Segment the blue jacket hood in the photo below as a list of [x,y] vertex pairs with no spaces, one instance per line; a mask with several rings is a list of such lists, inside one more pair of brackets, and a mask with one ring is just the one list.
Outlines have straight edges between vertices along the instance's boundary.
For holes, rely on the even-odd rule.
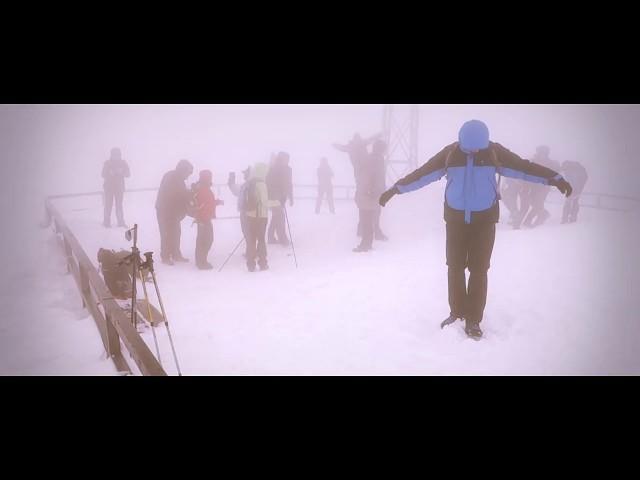
[[472,120],[465,123],[461,128],[459,132],[459,138],[460,146],[463,151],[468,152],[475,150],[482,150],[488,148],[490,137],[489,130],[486,124],[478,120]]

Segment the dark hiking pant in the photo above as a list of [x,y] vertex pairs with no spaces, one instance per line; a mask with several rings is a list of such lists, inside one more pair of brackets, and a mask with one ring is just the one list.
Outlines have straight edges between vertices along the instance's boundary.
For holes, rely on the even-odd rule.
[[161,244],[161,260],[168,260],[182,257],[180,250],[181,228],[181,220],[173,216],[157,210],[157,218],[159,227]]
[[326,196],[329,207],[330,213],[335,213],[333,193],[333,187],[330,185],[326,186],[320,185],[318,189],[318,194],[316,204],[316,213],[319,213],[320,211],[323,200]]
[[[448,269],[448,290],[451,315],[474,322],[481,322],[486,303],[488,280],[488,272],[495,239],[495,223],[484,223],[470,224],[446,223],[446,254]],[[467,267],[470,273],[467,287],[465,270]]]
[[537,190],[532,193],[530,207],[532,207],[524,220],[523,225],[530,227],[535,227],[540,225],[546,221],[550,215],[548,211],[545,208],[546,199],[549,193],[549,189],[545,188],[544,190]]
[[245,243],[245,258],[247,257],[248,239],[248,218],[245,213],[240,213],[240,224],[242,233]]
[[195,255],[196,266],[205,266],[208,262],[207,257],[213,243],[213,230],[212,221],[210,220],[203,223],[197,223],[197,231]]
[[119,225],[124,225],[123,206],[123,199],[124,191],[119,189],[104,189],[104,225],[110,227],[112,210],[114,201],[115,201],[117,221]]
[[359,224],[361,236],[361,241],[360,246],[368,249],[372,248],[375,226],[375,217],[376,211],[371,209],[367,209],[359,208]]
[[258,264],[262,267],[267,266],[267,250],[265,237],[267,225],[267,218],[260,218],[246,217],[247,237],[247,259],[246,257],[247,266],[251,267],[255,267],[256,257],[258,261]]
[[270,242],[276,242],[284,245],[288,245],[289,241],[287,237],[286,231],[284,206],[280,206],[278,207],[273,207],[271,221],[268,231],[268,237]]
[[[380,220],[382,209],[379,205],[373,212],[373,222],[374,234],[376,237],[380,237],[385,236],[381,229],[380,224]],[[357,230],[357,236],[362,237],[362,225],[359,219]]]

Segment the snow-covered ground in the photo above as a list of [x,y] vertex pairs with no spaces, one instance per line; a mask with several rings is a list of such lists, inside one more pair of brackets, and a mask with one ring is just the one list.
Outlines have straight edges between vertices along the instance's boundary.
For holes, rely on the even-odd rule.
[[117,375],[113,362],[106,355],[96,325],[87,310],[82,308],[82,301],[72,276],[66,273],[64,252],[52,231],[39,229],[34,221],[29,229],[19,229],[20,234],[7,228],[4,234],[18,236],[23,248],[12,250],[15,262],[3,262],[2,287],[0,291],[0,375]]
[[[438,323],[448,315],[442,192],[439,186],[393,199],[383,214],[383,226],[392,241],[375,244],[373,253],[357,254],[350,252],[356,244],[355,230],[356,212],[351,202],[338,202],[336,215],[314,215],[311,201],[299,201],[289,211],[299,268],[295,268],[291,249],[269,245],[270,271],[248,273],[239,250],[222,272],[196,270],[192,263],[170,267],[157,263],[157,275],[183,374],[572,374],[640,374],[640,329],[633,307],[638,291],[635,280],[639,259],[635,251],[639,222],[637,214],[582,209],[579,224],[559,225],[559,204],[548,205],[554,217],[540,229],[514,231],[500,223],[493,255],[483,341],[476,342],[465,337],[461,323],[441,331]],[[130,248],[121,229],[104,229],[100,224],[101,197],[63,199],[56,202],[91,258],[99,248]],[[154,192],[126,194],[126,220],[139,223],[140,251],[159,250],[159,240],[153,206]],[[241,237],[237,220],[216,220],[211,263],[219,267]],[[182,252],[192,259],[196,233],[188,219],[183,222]],[[158,330],[164,367],[175,374],[163,328]],[[234,197],[224,195],[227,205],[218,209],[219,216],[236,215]],[[67,303],[78,300],[70,287]],[[97,348],[100,342],[97,329],[92,337]],[[145,333],[146,341],[153,347],[151,333]],[[80,360],[76,371],[84,371]],[[87,328],[96,328],[87,320]]]

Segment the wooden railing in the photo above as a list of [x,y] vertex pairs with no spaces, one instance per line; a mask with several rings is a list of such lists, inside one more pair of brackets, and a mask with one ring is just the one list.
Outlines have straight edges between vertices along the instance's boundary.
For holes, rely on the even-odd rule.
[[[80,291],[84,307],[90,312],[99,330],[105,350],[114,363],[118,371],[122,373],[132,373],[121,348],[121,342],[143,375],[167,375],[164,370],[135,328],[121,307],[113,298],[102,278],[73,233],[69,228],[58,210],[54,206],[51,197],[45,201],[46,216],[48,225],[52,222],[56,233],[60,235],[66,256],[68,272],[72,274]],[[72,195],[56,197],[68,197]]]

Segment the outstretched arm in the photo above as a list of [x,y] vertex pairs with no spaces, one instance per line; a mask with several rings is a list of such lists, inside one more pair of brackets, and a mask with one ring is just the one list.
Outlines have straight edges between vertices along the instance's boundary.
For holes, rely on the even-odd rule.
[[499,164],[498,173],[504,176],[538,184],[554,186],[560,190],[563,194],[570,195],[572,191],[571,185],[557,172],[549,168],[531,161],[523,159],[498,143],[493,143],[492,147],[496,153]]
[[349,149],[350,148],[346,145],[342,145],[337,143],[335,143],[331,145],[336,149],[342,152],[348,153]]
[[446,159],[451,149],[456,147],[456,143],[446,147],[418,169],[401,179],[397,181],[393,187],[381,195],[379,203],[383,206],[396,194],[401,194],[417,190],[426,186],[442,178],[446,173]]

